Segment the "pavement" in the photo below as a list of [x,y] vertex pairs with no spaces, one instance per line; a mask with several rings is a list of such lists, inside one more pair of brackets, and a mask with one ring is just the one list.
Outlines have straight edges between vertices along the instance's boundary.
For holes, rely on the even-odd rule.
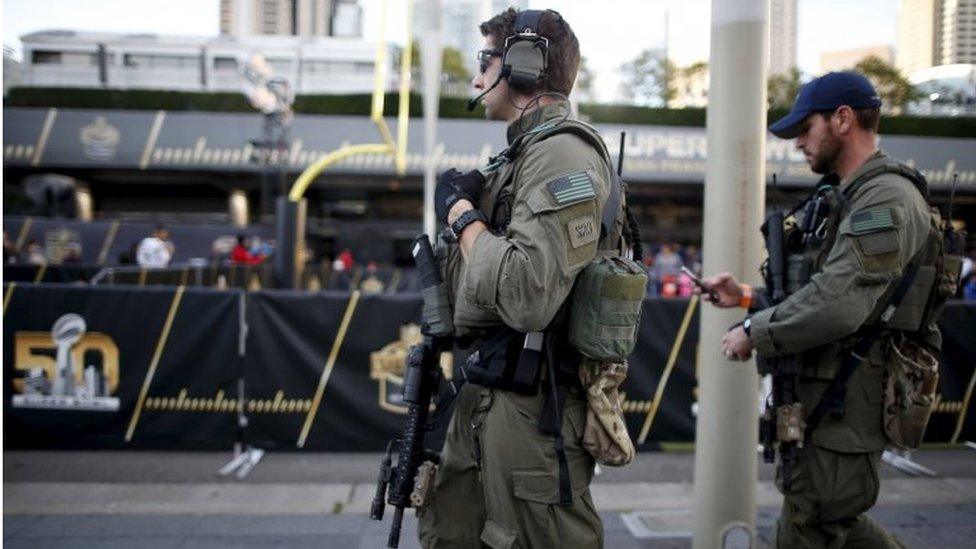
[[[3,455],[3,543],[10,548],[132,547],[340,547],[344,549],[386,547],[391,511],[382,524],[368,518],[380,454],[286,452],[268,453],[245,480],[217,475],[217,471],[233,456],[228,452],[88,451],[5,451]],[[640,453],[632,465],[618,469],[604,468],[592,484],[593,499],[604,521],[606,548],[649,548],[690,547],[694,504],[694,455],[689,452]],[[913,477],[885,464],[879,502],[869,514],[909,547],[974,547],[976,538],[976,450],[964,447],[917,451],[910,458],[937,473],[934,477]],[[756,547],[769,547],[782,499],[772,483],[773,467],[761,463],[757,490]],[[415,517],[407,512],[400,547],[417,547]]]

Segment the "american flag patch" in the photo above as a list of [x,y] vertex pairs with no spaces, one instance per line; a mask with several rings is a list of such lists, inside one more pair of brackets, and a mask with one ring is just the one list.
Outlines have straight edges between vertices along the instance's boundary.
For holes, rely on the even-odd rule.
[[895,227],[891,208],[880,208],[858,212],[852,215],[851,220],[851,229],[854,234],[862,234]]
[[566,205],[587,199],[595,197],[595,191],[592,183],[588,175],[582,171],[568,174],[550,182],[546,185],[559,205]]

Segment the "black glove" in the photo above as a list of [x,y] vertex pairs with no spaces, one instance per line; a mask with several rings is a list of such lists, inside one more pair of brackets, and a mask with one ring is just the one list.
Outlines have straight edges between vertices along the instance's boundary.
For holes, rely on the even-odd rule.
[[438,183],[435,189],[435,210],[437,218],[446,223],[451,208],[458,200],[465,199],[477,207],[485,180],[483,174],[476,169],[463,174],[452,168],[442,173],[438,178]]

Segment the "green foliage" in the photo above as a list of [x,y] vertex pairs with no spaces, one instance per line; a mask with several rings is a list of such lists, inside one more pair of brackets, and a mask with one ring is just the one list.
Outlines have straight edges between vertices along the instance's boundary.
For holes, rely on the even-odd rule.
[[770,76],[768,80],[768,104],[770,108],[777,109],[789,109],[792,105],[802,85],[802,74],[799,68],[793,67],[785,73]]
[[594,80],[594,76],[588,65],[586,57],[581,57],[580,64],[576,81],[574,87],[581,102],[585,102],[592,101],[594,97],[594,91],[593,86]]
[[[104,109],[233,112],[256,113],[242,94],[224,93],[168,92],[145,90],[117,90],[62,88],[12,88],[4,102],[4,107],[40,107]],[[629,105],[612,105],[581,103],[580,114],[595,123],[705,127],[706,109],[676,109],[652,108]],[[968,117],[935,118],[930,117],[882,116],[881,134],[957,137],[976,138],[976,118]],[[296,98],[294,109],[299,114],[368,116],[371,108],[371,94],[353,94],[349,95],[303,95]],[[465,99],[442,97],[438,111],[442,118],[482,119],[484,113],[479,109],[468,113]],[[396,116],[398,107],[398,94],[389,92],[385,98],[385,116]],[[410,94],[410,116],[422,117],[422,103],[420,94]],[[770,122],[786,114],[787,109],[771,109],[767,115]]]
[[920,98],[921,94],[897,68],[876,56],[872,55],[862,60],[855,66],[855,70],[866,76],[873,84],[881,97],[886,110],[895,113],[900,113],[905,106],[912,101]]
[[622,94],[627,100],[643,104],[658,105],[667,105],[669,101],[675,97],[674,76],[678,70],[674,64],[666,58],[663,51],[652,49],[646,49],[641,52],[632,60],[621,65],[619,70],[623,78],[621,85]]
[[[469,81],[472,77],[465,64],[464,55],[457,48],[445,47],[442,52],[442,74],[452,81]],[[422,66],[422,59],[420,43],[414,39],[412,44],[411,69],[419,73]]]

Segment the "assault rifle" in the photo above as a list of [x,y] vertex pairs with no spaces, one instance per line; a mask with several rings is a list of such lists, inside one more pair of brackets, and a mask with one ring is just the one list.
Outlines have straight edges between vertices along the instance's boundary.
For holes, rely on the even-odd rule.
[[[805,428],[801,404],[796,399],[796,379],[800,369],[794,356],[770,358],[759,357],[757,361],[759,375],[772,375],[772,389],[771,402],[767,400],[765,412],[760,419],[760,442],[763,448],[763,460],[768,463],[774,462],[778,445],[784,491],[788,491],[791,485],[792,469],[797,460],[798,448],[802,446]],[[786,299],[786,252],[783,210],[770,212],[762,228],[768,252],[768,259],[763,272],[772,307]]]
[[[427,504],[439,461],[439,454],[424,448],[426,434],[434,428],[428,421],[432,397],[437,394],[442,376],[440,365],[441,353],[452,349],[454,328],[446,289],[442,281],[430,242],[425,234],[414,239],[412,252],[422,284],[423,308],[422,342],[410,349],[407,359],[403,385],[403,400],[408,406],[407,418],[402,437],[389,441],[381,467],[370,515],[373,520],[382,521],[386,503],[394,507],[394,516],[387,547],[398,548],[404,509],[409,507],[422,508]],[[391,463],[395,447],[397,456],[396,464]]]

